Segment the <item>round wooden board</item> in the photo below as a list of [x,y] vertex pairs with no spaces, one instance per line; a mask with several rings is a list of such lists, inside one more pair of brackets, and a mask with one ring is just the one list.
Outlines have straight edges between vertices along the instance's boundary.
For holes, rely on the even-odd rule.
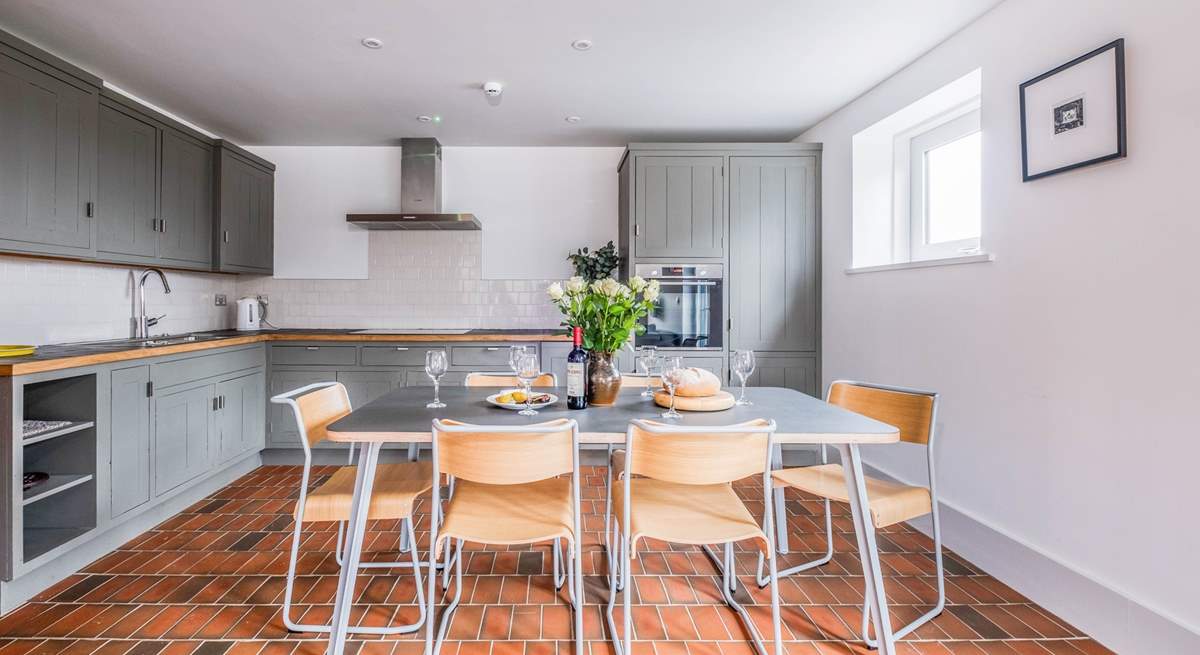
[[[680,411],[688,411],[709,412],[726,410],[734,406],[736,401],[735,397],[729,392],[722,390],[711,396],[701,397],[691,397],[675,396],[675,408]],[[656,404],[665,408],[670,406],[670,394],[666,391],[657,391],[654,396]]]

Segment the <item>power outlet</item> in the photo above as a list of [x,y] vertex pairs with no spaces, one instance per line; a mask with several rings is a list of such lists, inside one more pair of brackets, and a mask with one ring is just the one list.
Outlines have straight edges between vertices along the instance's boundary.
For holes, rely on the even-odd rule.
[[215,294],[215,306],[227,306],[227,298],[225,294]]

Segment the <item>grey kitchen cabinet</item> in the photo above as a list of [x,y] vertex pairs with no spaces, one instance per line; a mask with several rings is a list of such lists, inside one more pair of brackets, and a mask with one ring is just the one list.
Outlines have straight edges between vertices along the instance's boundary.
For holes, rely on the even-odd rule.
[[[541,371],[555,374],[559,385],[566,386],[566,379],[567,357],[573,348],[573,344],[562,342],[544,342],[541,347]],[[627,371],[622,368],[618,368],[623,372]]]
[[397,388],[405,386],[405,374],[401,371],[337,371],[336,380],[345,386],[352,406],[357,408]]
[[111,413],[109,474],[110,478],[110,518],[115,518],[148,502],[151,496],[150,471],[150,423],[149,366],[142,365],[112,371],[110,375],[110,390]]
[[[721,356],[682,356],[682,362],[685,367],[693,367],[707,370],[715,374],[722,382],[726,379],[724,371],[724,358]],[[678,354],[676,353],[667,353],[670,354]]]
[[718,258],[724,255],[725,214],[724,199],[724,158],[719,156],[665,156],[635,155],[634,160],[634,256],[639,257],[689,257]]
[[[422,368],[409,368],[405,373],[405,386],[432,387],[433,382]],[[439,383],[440,387],[459,386],[463,386],[469,371],[449,371],[440,378]]]
[[157,186],[159,142],[158,126],[103,103],[99,109],[99,128],[97,186],[97,198],[95,212],[98,254],[130,255],[149,258],[157,255]]
[[218,382],[215,387],[217,403],[216,414],[216,435],[218,463],[224,463],[238,456],[263,447],[265,440],[265,401],[264,397],[265,381],[263,372],[256,373]]
[[0,249],[68,256],[87,257],[94,254],[93,197],[95,183],[98,101],[98,90],[83,83],[75,84],[7,54],[8,49],[0,49],[0,228]]
[[[271,403],[268,410],[268,444],[272,446],[295,448],[301,447],[299,433],[294,413],[290,406]],[[336,381],[336,371],[305,370],[291,370],[271,369],[268,396],[273,396],[294,390],[312,383]]]
[[756,353],[756,363],[755,370],[749,377],[747,381],[748,386],[763,386],[792,388],[815,397],[820,397],[818,377],[817,355],[784,355],[764,353]]
[[730,220],[729,287],[729,342],[732,349],[776,351],[815,351],[817,347],[819,295],[819,240],[817,206],[817,160],[815,156],[736,156],[730,158],[729,203]]
[[154,491],[156,496],[161,495],[200,475],[208,470],[210,465],[209,443],[213,425],[215,391],[212,383],[155,396],[153,411]]
[[158,230],[158,256],[167,263],[198,264],[208,268],[212,260],[213,190],[213,146],[166,127],[161,134],[160,202]]
[[219,190],[217,196],[216,227],[214,234],[214,265],[217,271],[271,274],[273,267],[274,180],[274,165],[230,143],[217,140],[217,181]]

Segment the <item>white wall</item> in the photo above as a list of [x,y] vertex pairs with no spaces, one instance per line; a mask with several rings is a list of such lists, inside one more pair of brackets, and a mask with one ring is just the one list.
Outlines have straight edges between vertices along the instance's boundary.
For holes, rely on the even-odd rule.
[[346,223],[346,213],[399,212],[400,202],[400,149],[393,147],[345,147],[257,146],[248,149],[275,164],[275,258],[274,277],[282,279],[365,279],[367,275],[367,231]]
[[[133,273],[143,269],[137,266],[111,266],[65,261],[42,260],[0,255],[0,343],[44,344],[130,337],[134,298]],[[156,278],[147,281],[147,307],[151,315],[167,314],[153,330],[154,334],[229,328],[233,325],[232,302],[235,291],[235,276],[227,275],[166,271],[173,292],[167,296]],[[214,295],[225,293],[231,304],[222,308],[214,305]]]
[[[1193,198],[1200,140],[1200,87],[1194,29],[1200,22],[1200,4],[1192,0],[1105,0],[1057,2],[1010,0],[797,139],[823,142],[824,369],[826,376],[874,380],[940,390],[943,396],[939,453],[941,491],[947,504],[1127,600],[1124,607],[1081,595],[1064,597],[1054,578],[1033,576],[1013,567],[997,574],[1120,652],[1200,652],[1200,605],[1195,598],[1200,532],[1192,507],[1200,493],[1195,474],[1200,455],[1200,426],[1195,411],[1200,385],[1200,299],[1194,262],[1200,227]],[[978,66],[983,68],[983,247],[997,256],[993,263],[849,275],[851,220],[851,135]],[[1018,84],[1119,36],[1126,37],[1129,158],[1029,183],[1021,183]],[[902,479],[920,481],[923,468],[916,447],[871,448],[867,462]],[[1150,612],[1170,620],[1155,634],[1146,634]],[[967,534],[948,534],[949,546],[970,544]],[[979,546],[966,557],[985,561],[989,554]]]
[[[598,246],[617,238],[617,167],[623,148],[551,147],[444,147],[443,152],[443,208],[448,212],[472,212],[483,222],[482,278],[527,280],[563,278],[572,274],[565,255],[582,246]],[[284,279],[366,279],[369,231],[346,224],[345,214],[400,211],[400,147],[315,147],[259,146],[248,148],[276,164],[275,278]]]
[[443,206],[446,211],[474,212],[483,224],[483,279],[516,279],[565,278],[573,273],[566,256],[582,246],[597,247],[617,238],[617,167],[624,148],[542,147],[444,147],[443,152]]

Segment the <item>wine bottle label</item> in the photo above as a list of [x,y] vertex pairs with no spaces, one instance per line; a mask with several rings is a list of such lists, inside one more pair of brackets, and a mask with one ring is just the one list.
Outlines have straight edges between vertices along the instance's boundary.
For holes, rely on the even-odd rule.
[[567,397],[581,397],[585,395],[585,364],[581,362],[567,362],[567,369],[566,377]]

